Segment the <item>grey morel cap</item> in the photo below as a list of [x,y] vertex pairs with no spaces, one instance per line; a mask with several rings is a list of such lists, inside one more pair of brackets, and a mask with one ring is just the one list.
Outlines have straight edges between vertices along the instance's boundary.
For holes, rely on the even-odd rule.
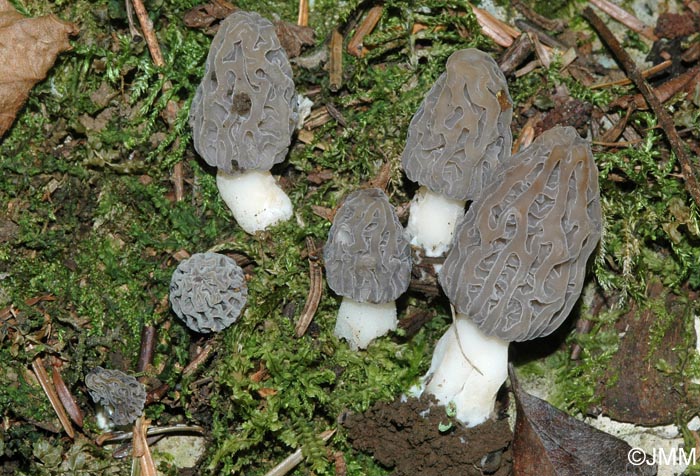
[[332,290],[341,295],[361,303],[368,302],[377,304],[390,302],[396,299],[408,289],[411,273],[411,262],[410,245],[396,214],[385,193],[376,187],[356,191],[348,195],[336,213],[323,252],[327,281]]
[[192,330],[201,333],[219,332],[237,320],[247,300],[247,286],[243,271],[234,260],[222,254],[208,252],[194,254],[179,264],[172,276],[169,295],[171,306],[176,315]]
[[193,141],[196,150],[208,164],[229,173],[241,170],[269,170],[274,164],[284,161],[297,120],[297,101],[291,68],[286,54],[277,37],[272,23],[257,13],[238,10],[223,20],[212,42],[206,62],[205,73],[192,102],[189,121],[193,131]]
[[513,108],[505,77],[492,57],[478,49],[464,49],[454,53],[448,58],[445,72],[438,79],[429,92],[410,123],[405,147],[402,156],[402,166],[409,179],[427,187],[434,193],[458,200],[472,200],[477,198],[497,167],[510,156],[512,144],[511,124]]
[[107,412],[112,423],[119,426],[131,424],[142,414],[146,399],[146,389],[137,379],[118,370],[109,370],[98,366],[91,370],[85,377],[85,383],[94,402],[103,406]]
[[572,127],[557,127],[542,134],[528,147],[514,156],[484,191],[482,197],[474,201],[457,229],[453,246],[446,258],[438,279],[457,312],[471,318],[485,334],[497,336],[505,341],[522,341],[545,336],[556,330],[569,314],[580,294],[586,271],[586,263],[601,237],[602,221],[597,169],[588,143],[579,137]]

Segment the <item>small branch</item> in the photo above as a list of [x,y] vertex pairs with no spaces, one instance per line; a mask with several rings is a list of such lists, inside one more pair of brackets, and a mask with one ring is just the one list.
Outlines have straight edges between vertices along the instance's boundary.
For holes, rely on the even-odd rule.
[[322,295],[323,285],[322,272],[319,260],[318,251],[312,237],[306,237],[306,243],[308,255],[310,282],[309,292],[302,312],[295,328],[295,333],[296,337],[302,337],[305,333],[313,319],[319,304]]
[[[643,71],[642,70],[640,74],[645,78],[663,71],[672,65],[672,60],[666,60]],[[628,78],[624,78],[624,79],[591,85],[589,89],[597,89],[606,88],[614,86],[624,86],[633,82]]]
[[148,325],[144,325],[142,329],[139,357],[137,364],[137,372],[140,373],[146,371],[147,367],[153,362],[153,358],[157,332],[155,327]]
[[583,15],[597,32],[601,39],[609,48],[614,56],[620,63],[627,76],[632,80],[656,115],[661,126],[664,131],[674,153],[679,161],[685,181],[686,188],[695,201],[696,205],[700,206],[700,186],[683,143],[670,116],[663,107],[650,85],[646,81],[627,52],[621,46],[617,39],[591,8],[587,7],[583,12]]
[[[296,466],[300,464],[303,459],[302,449],[298,449],[267,473],[265,476],[283,476],[293,470]],[[320,437],[325,444],[335,433],[336,430],[328,430],[321,433]]]
[[210,339],[205,345],[203,349],[192,359],[182,371],[182,376],[186,377],[195,372],[197,368],[204,363],[214,349],[214,345]]
[[331,34],[330,46],[329,69],[329,89],[334,92],[338,91],[342,85],[343,63],[342,56],[343,38],[340,32],[336,29],[334,29]]
[[363,39],[374,30],[383,13],[383,7],[379,5],[373,7],[369,10],[365,19],[358,27],[355,33],[350,40],[347,46],[348,53],[359,58],[363,57],[366,53],[367,50],[363,47]]
[[[187,434],[191,433],[195,434],[204,435],[206,430],[201,426],[181,425],[174,425],[176,426],[162,427],[149,427],[146,432],[147,437],[162,435],[183,434]],[[117,431],[119,432],[112,432],[104,433],[98,436],[95,441],[97,446],[102,446],[109,443],[117,443],[122,441],[131,440],[133,437],[133,432]]]
[[143,0],[130,0],[132,3],[143,32],[148,48],[154,63],[157,67],[161,67],[165,65],[163,57],[156,37],[153,29],[153,25],[149,17],[146,9],[142,1]]
[[653,32],[653,29],[641,21],[636,17],[620,7],[606,0],[590,0],[590,3],[595,6],[615,20],[652,41],[656,41],[658,39]]
[[298,20],[297,25],[304,27],[308,26],[309,8],[309,4],[308,0],[299,0],[299,5]]

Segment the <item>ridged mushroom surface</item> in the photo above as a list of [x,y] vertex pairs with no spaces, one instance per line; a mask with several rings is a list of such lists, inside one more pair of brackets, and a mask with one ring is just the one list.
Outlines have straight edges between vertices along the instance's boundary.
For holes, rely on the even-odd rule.
[[465,49],[453,53],[448,59],[445,72],[438,79],[429,92],[410,123],[405,147],[402,156],[402,166],[410,180],[425,186],[435,193],[456,200],[472,200],[477,198],[496,168],[510,156],[512,144],[511,124],[513,108],[505,77],[494,60],[486,53],[476,49]]
[[347,196],[340,208],[336,212],[323,253],[328,284],[337,294],[348,297],[360,303],[368,302],[378,304],[393,301],[406,291],[410,282],[411,264],[410,246],[396,214],[385,193],[376,187],[356,191]]
[[247,301],[247,286],[243,271],[234,260],[222,254],[208,252],[194,254],[179,264],[171,278],[169,299],[174,312],[191,330],[202,333],[218,332],[229,326],[237,320]]
[[142,414],[146,398],[146,391],[144,387],[137,379],[118,370],[105,369],[98,366],[91,370],[85,377],[85,383],[94,402],[102,405],[106,409],[112,423],[119,426],[131,424]]
[[193,130],[194,147],[207,163],[228,173],[244,170],[269,170],[273,165],[282,161],[286,155],[297,120],[297,102],[291,68],[286,54],[277,37],[272,23],[257,13],[238,10],[222,21],[219,29],[212,42],[206,62],[205,73],[192,102],[190,113],[190,124]]
[[597,170],[589,145],[570,127],[557,127],[542,134],[529,147],[512,157],[479,199],[473,202],[457,230],[452,250],[448,254],[439,276],[440,283],[458,312],[472,319],[485,334],[497,336],[506,341],[522,341],[548,335],[556,329],[569,314],[582,289],[587,263],[601,236],[602,222]]

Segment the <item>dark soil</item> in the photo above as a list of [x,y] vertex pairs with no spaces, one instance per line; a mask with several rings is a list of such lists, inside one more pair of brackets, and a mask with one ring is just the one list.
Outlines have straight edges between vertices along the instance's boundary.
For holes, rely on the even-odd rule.
[[405,402],[379,402],[363,414],[351,414],[344,423],[353,447],[360,451],[372,454],[381,465],[394,470],[394,476],[419,474],[423,476],[479,476],[485,474],[504,476],[511,474],[512,460],[510,446],[512,435],[507,419],[491,420],[473,428],[467,428],[454,421],[447,431],[440,431],[440,427],[450,423],[444,407],[433,404],[426,398],[412,399]]

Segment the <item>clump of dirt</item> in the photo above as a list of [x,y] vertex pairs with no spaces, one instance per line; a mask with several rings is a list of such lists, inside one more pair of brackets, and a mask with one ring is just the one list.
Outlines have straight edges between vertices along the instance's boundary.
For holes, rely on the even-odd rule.
[[422,396],[420,399],[411,398],[406,401],[379,402],[363,414],[351,414],[344,422],[352,446],[360,451],[372,454],[381,465],[394,469],[395,476],[420,474],[424,476],[480,476],[484,474],[503,476],[511,474],[512,460],[510,445],[512,435],[507,419],[490,420],[474,428],[467,428],[457,422],[450,421],[445,408]]

